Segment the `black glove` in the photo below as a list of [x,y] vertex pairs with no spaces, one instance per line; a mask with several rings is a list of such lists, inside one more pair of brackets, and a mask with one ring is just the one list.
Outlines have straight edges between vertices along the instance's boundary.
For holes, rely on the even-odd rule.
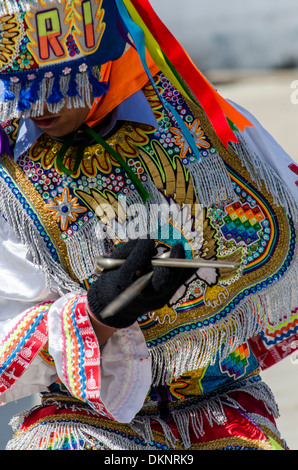
[[[118,259],[126,259],[122,266],[116,269],[107,270],[102,272],[98,279],[90,288],[88,292],[88,303],[91,311],[101,323],[111,327],[120,328],[125,328],[131,325],[143,314],[165,306],[177,290],[184,282],[191,277],[194,271],[183,268],[174,268],[156,267],[152,268],[151,260],[157,253],[154,240],[150,239],[138,239],[122,244],[111,254],[111,258]],[[131,303],[122,309],[113,316],[105,319],[101,319],[101,311],[137,279],[137,271],[141,276],[153,270],[154,272],[151,282]],[[185,258],[184,246],[178,242],[171,250],[171,258]]]

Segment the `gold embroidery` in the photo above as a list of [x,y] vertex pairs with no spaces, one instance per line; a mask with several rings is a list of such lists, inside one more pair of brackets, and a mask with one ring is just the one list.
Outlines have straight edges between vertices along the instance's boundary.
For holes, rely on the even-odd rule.
[[[129,123],[125,123],[118,132],[107,140],[107,143],[121,155],[125,154],[129,159],[138,156],[138,146],[142,147],[149,142],[148,135],[155,131],[153,127],[139,124],[136,129]],[[78,178],[82,171],[86,176],[91,177],[96,176],[98,171],[108,175],[111,172],[114,166],[119,168],[119,164],[99,143],[91,146],[86,146],[81,163],[77,171],[73,174],[73,178]],[[43,134],[31,148],[29,153],[30,157],[33,161],[40,161],[43,168],[48,169],[54,167],[57,173],[61,174],[56,162],[57,155],[63,144],[47,135]],[[76,153],[76,148],[72,145],[67,151],[63,163],[65,167],[71,170],[73,169],[74,161],[73,155]]]

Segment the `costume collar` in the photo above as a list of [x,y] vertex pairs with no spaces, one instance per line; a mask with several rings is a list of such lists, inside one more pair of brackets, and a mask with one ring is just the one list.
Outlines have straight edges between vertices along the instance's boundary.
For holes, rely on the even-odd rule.
[[[97,131],[101,137],[104,137],[111,132],[118,122],[123,121],[130,121],[149,125],[157,128],[158,126],[156,119],[148,102],[142,90],[140,90],[125,100],[116,107],[111,114],[110,121]],[[33,121],[27,118],[21,118],[16,143],[14,149],[14,159],[15,161],[32,146],[43,133],[43,131],[34,124]]]

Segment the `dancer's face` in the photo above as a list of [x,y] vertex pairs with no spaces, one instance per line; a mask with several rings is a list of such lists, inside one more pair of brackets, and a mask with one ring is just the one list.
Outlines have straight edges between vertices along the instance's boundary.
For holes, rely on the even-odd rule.
[[56,137],[62,137],[66,135],[76,131],[85,120],[89,112],[90,108],[87,106],[83,108],[72,108],[70,109],[65,106],[56,114],[50,113],[46,107],[44,114],[38,117],[30,118],[40,129],[51,136]]

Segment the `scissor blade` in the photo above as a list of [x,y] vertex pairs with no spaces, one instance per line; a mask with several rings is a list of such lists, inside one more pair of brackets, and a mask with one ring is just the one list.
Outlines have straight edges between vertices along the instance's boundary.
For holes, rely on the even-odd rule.
[[[214,260],[194,259],[184,259],[170,258],[166,259],[162,258],[158,259],[154,257],[151,261],[151,265],[154,267],[164,267],[179,268],[196,269],[204,267],[207,268],[222,268],[235,269],[240,267],[240,263],[228,262]],[[126,260],[120,259],[115,259],[108,257],[102,256],[96,258],[96,266],[101,269],[107,269],[105,270],[114,269],[120,267]]]

